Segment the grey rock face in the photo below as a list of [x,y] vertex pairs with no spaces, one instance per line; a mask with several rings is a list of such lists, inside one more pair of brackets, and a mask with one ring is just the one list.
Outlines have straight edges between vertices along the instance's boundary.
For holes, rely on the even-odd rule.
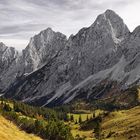
[[14,48],[5,46],[3,43],[0,43],[0,63],[1,67],[0,65],[0,71],[1,73],[8,68],[13,61],[17,58],[18,53]]
[[[4,88],[3,78],[5,75],[5,74],[8,70],[9,68],[10,70],[11,64],[12,66],[15,62],[16,64],[16,60],[18,57],[18,53],[14,48],[5,46],[3,43],[0,43],[0,89]],[[9,78],[5,77],[7,80],[5,81],[9,80],[7,79]]]
[[[76,35],[71,35],[68,40],[67,40],[65,35],[53,31],[49,28],[41,32],[37,35],[31,38],[30,42],[26,48],[23,52],[21,56],[18,57],[17,62],[14,68],[11,67],[12,70],[7,72],[9,77],[13,77],[14,74],[16,78],[10,81],[11,85],[7,90],[5,96],[8,97],[15,98],[22,101],[34,104],[38,104],[41,106],[52,105],[56,105],[69,102],[74,99],[82,95],[86,98],[90,98],[92,95],[95,98],[101,98],[105,96],[103,92],[99,93],[94,96],[94,88],[101,82],[105,80],[108,81],[117,81],[121,86],[119,87],[126,87],[137,81],[139,78],[140,65],[139,62],[139,46],[140,36],[139,27],[131,34],[129,30],[120,17],[114,12],[108,9],[106,12],[98,16],[96,20],[90,27],[81,29]],[[108,87],[108,82],[106,82],[105,87]]]
[[[20,56],[19,54],[17,58],[16,56],[16,59],[10,66],[8,70],[7,68],[3,76],[2,74],[1,80],[4,87],[5,88],[9,87],[9,85],[15,81],[16,81],[17,78],[23,76],[23,75],[27,75],[41,67],[47,63],[51,59],[59,52],[64,48],[66,40],[66,36],[58,32],[51,31],[53,30],[49,28],[45,30],[36,35],[32,38],[31,39],[27,47],[22,52]],[[9,58],[7,57],[6,57],[7,59]],[[11,57],[10,55],[9,57]],[[5,65],[5,62],[4,63]]]
[[[122,49],[120,46],[121,42],[129,35],[129,31],[125,24],[124,24],[122,19],[112,11],[108,9],[105,13],[98,16],[94,24],[89,27],[90,28],[80,30],[78,34],[73,37],[67,42],[71,41],[69,48],[71,48],[71,56],[74,52],[75,55],[72,57],[76,57],[72,60],[74,60],[75,65],[73,69],[75,71],[71,74],[74,75],[72,74],[80,75],[78,76],[82,79],[76,79],[77,75],[73,81],[77,81],[77,83],[81,80],[83,80],[90,75],[94,74],[100,71],[108,68],[111,67],[119,61],[122,54]],[[75,66],[76,67],[78,68],[76,70]],[[77,56],[77,60],[76,62],[76,58]]]
[[26,70],[24,71],[29,72],[30,72],[35,70],[51,59],[51,58],[64,48],[66,41],[66,36],[58,32],[57,33],[51,30],[53,29],[49,28],[41,32],[37,35],[36,35],[32,38],[31,38],[30,42],[26,48],[27,49],[23,50],[23,57],[24,63]]

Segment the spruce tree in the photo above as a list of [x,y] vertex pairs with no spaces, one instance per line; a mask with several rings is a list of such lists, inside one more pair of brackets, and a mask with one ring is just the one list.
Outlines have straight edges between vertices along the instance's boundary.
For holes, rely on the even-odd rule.
[[82,121],[81,114],[79,117],[79,123],[83,122]]
[[86,122],[87,121],[89,121],[89,118],[87,114]]
[[93,118],[95,118],[95,112],[93,112]]
[[74,121],[74,118],[72,114],[70,117],[70,121]]

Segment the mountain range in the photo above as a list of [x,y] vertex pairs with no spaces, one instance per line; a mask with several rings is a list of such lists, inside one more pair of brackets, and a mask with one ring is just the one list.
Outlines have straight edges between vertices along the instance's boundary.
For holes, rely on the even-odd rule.
[[25,49],[20,53],[13,48],[5,46],[3,43],[0,43],[0,93],[6,97],[22,101],[31,104],[42,106],[55,106],[69,103],[74,100],[78,99],[91,100],[104,100],[109,99],[118,101],[125,103],[126,97],[125,91],[135,85],[139,85],[140,75],[140,25],[131,33],[121,17],[119,17],[113,10],[106,10],[103,14],[99,15],[91,26],[86,28],[82,28],[76,35],[72,35],[68,38],[62,33],[53,31],[50,27],[31,38],[29,43]]

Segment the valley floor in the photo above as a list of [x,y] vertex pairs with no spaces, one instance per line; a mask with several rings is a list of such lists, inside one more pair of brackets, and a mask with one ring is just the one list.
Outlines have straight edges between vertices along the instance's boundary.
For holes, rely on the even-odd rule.
[[[109,112],[103,117],[102,118],[100,133],[100,139],[103,140],[140,140],[140,106],[139,106],[126,110],[121,110],[117,111]],[[80,129],[80,123],[76,124],[72,122],[69,124],[72,130],[71,131],[74,137],[76,137],[76,135],[80,135],[78,136],[83,137],[87,140],[93,140],[97,139],[95,137],[94,128],[89,128],[90,127],[90,125],[94,123],[94,119],[89,123],[87,123],[87,127],[88,129],[87,131],[83,130]],[[82,118],[83,121],[86,121],[86,116],[89,115],[89,118],[91,114],[92,115],[92,113],[90,114],[84,114],[80,114]],[[78,120],[78,114],[71,114],[74,116],[74,120]],[[96,110],[96,116],[98,116],[98,110]],[[99,114],[104,114],[104,111],[100,112]]]
[[[98,109],[92,110],[85,109],[83,110],[75,110],[75,112],[69,113],[67,114],[68,118],[67,117],[68,120],[64,122],[65,124],[71,128],[71,132],[73,136],[77,140],[81,139],[79,138],[84,138],[84,140],[98,140],[96,139],[105,140],[140,140],[140,106],[137,106],[130,109],[113,111],[111,112],[103,110]],[[0,114],[0,140],[41,140],[41,138],[32,134],[27,133],[24,131],[20,130],[21,126],[23,124],[22,120],[21,123],[17,123],[17,126],[9,120],[4,117]],[[25,119],[30,120],[25,123],[27,124],[33,120],[39,119],[45,126],[51,126],[48,128],[52,128],[52,133],[56,127],[57,125],[61,123],[57,123],[54,125],[51,123],[48,124],[47,120],[44,120],[42,116],[37,115],[35,116],[36,118],[28,116],[23,115],[21,112],[15,112],[16,113],[18,118],[27,118]],[[23,111],[30,108],[31,111],[36,110],[37,112],[36,108],[25,105],[23,106],[24,110],[21,111]],[[7,101],[6,104],[8,104],[12,109],[14,111],[15,107],[13,107],[13,103]],[[22,108],[23,104],[16,103],[14,106],[17,105]],[[44,132],[44,131],[42,131],[44,127],[41,127],[40,132]],[[33,132],[38,135],[38,130],[37,128],[37,133]],[[46,132],[51,129],[46,130],[45,128],[45,133]],[[6,111],[5,113],[3,112],[6,117]],[[62,129],[64,126],[66,125],[62,125]],[[37,127],[38,125],[34,125]],[[53,132],[52,135],[54,136]],[[48,109],[47,112],[49,111]]]
[[42,139],[32,134],[29,134],[25,132],[20,130],[17,126],[10,121],[6,119],[2,116],[0,114],[0,140],[40,140]]

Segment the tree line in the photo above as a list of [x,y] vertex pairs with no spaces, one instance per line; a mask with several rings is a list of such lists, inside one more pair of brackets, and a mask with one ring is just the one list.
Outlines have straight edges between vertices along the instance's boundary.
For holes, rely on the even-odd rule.
[[2,115],[8,119],[13,122],[23,130],[29,133],[32,133],[37,135],[43,138],[43,139],[52,140],[72,140],[74,139],[71,133],[70,128],[69,126],[65,125],[64,121],[63,121],[59,119],[59,115],[53,110],[46,108],[42,108],[30,106],[23,103],[18,102],[14,101],[12,105],[14,106],[12,108],[8,102],[7,104],[7,101],[2,100],[0,106],[0,108]]

